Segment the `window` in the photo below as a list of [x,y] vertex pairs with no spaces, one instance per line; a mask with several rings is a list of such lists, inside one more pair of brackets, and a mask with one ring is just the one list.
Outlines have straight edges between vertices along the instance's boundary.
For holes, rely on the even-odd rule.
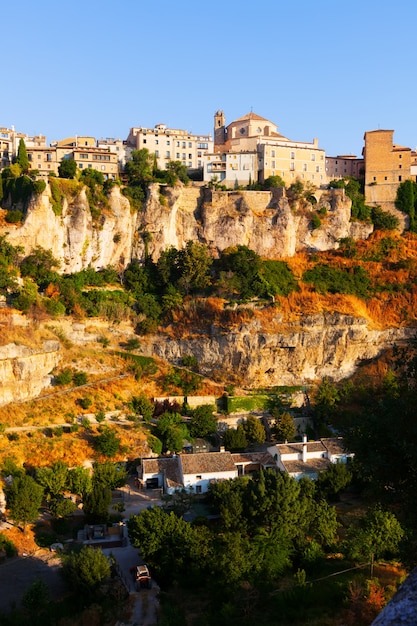
[[183,149],[186,148],[186,143],[184,140],[182,143],[182,147]]
[[305,162],[303,165],[303,171],[306,172],[307,170],[307,165]]
[[159,144],[159,140],[157,138],[155,141],[155,145],[158,145]]
[[176,147],[180,147],[180,143],[178,140],[176,143]]
[[196,488],[196,492],[197,494],[201,494],[202,493],[202,489],[201,485],[197,485]]
[[400,164],[399,167],[400,170],[402,168],[402,164]]
[[146,144],[147,143],[147,139],[143,139],[143,143]]
[[275,150],[272,150],[271,153],[271,157],[275,157]]
[[387,181],[388,179],[387,175],[386,177],[385,175],[384,180]]
[[189,148],[192,148],[192,142],[189,142],[188,145]]
[[402,180],[402,176],[399,176],[398,179],[400,183]]
[[295,170],[295,165],[292,161],[292,163],[290,163],[290,170],[293,171]]
[[170,140],[167,140],[166,143],[167,146],[170,145]]
[[176,159],[180,159],[180,153],[176,153]]
[[166,158],[170,158],[170,151],[166,151]]
[[190,169],[192,167],[192,163],[193,162],[189,161],[188,166]]
[[197,148],[202,149],[208,149],[208,143],[198,143],[197,146]]
[[311,155],[311,161],[315,161],[316,157],[316,156],[313,152]]
[[83,168],[83,164],[81,163],[79,163],[79,168],[82,169]]
[[295,159],[295,152],[291,152],[290,154],[290,158],[293,159]]
[[92,168],[92,164],[88,164],[88,168]]
[[276,166],[274,159],[271,164],[271,167],[274,169]]
[[84,153],[80,153],[80,158],[82,159],[86,159],[88,158],[88,154]]
[[320,166],[316,166],[316,172],[319,172],[320,170]]
[[156,150],[155,153],[155,155],[158,159],[159,155],[159,150]]
[[105,165],[102,165],[101,168],[102,171],[106,170],[105,169]]
[[182,159],[185,160],[186,158],[186,153],[183,153],[182,155]]
[[401,153],[399,156],[400,160],[402,157]]
[[192,159],[192,155],[193,154],[189,153],[188,158],[191,159]]
[[198,157],[201,157],[202,155],[201,151],[200,150],[197,154]]
[[376,176],[374,176],[373,179],[374,182],[376,182]]

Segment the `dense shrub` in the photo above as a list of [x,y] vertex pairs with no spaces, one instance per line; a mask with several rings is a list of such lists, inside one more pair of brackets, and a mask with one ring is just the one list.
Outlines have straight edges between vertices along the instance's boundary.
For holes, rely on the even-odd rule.
[[314,285],[318,293],[324,294],[327,293],[336,293],[356,295],[360,297],[367,297],[370,284],[370,279],[365,269],[359,265],[348,270],[337,269],[325,264],[319,264],[312,269],[306,271],[303,275],[303,281]]

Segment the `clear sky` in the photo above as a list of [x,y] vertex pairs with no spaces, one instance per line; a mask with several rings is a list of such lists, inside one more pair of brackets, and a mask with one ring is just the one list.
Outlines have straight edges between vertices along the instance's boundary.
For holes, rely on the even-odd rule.
[[74,134],[125,139],[132,126],[152,127],[158,123],[203,134],[212,132],[214,112],[223,108],[227,124],[251,110],[274,122],[282,134],[293,140],[312,141],[315,136],[328,155],[362,153],[364,131],[380,128],[395,130],[394,142],[415,149],[417,144],[416,104],[417,100],[416,53],[417,0],[351,0],[345,3],[334,0],[223,0],[212,2],[181,0],[71,0],[64,3],[50,0],[9,0],[0,7],[2,62],[0,98],[0,124],[30,134],[45,133],[48,142]]

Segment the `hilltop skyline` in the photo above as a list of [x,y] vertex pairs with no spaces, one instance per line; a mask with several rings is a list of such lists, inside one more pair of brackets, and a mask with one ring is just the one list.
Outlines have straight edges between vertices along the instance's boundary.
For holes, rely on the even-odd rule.
[[230,0],[219,8],[212,5],[197,5],[189,0],[173,3],[161,0],[156,7],[127,0],[116,10],[111,0],[92,0],[86,5],[76,0],[67,6],[65,19],[61,18],[51,0],[34,4],[24,0],[18,5],[8,4],[2,8],[3,47],[8,53],[3,65],[6,88],[2,98],[0,124],[28,134],[45,133],[48,142],[76,134],[125,139],[133,126],[153,127],[158,123],[200,134],[212,133],[214,112],[222,108],[228,123],[252,110],[275,123],[280,133],[294,141],[312,141],[315,136],[328,155],[361,154],[364,132],[378,128],[393,129],[395,143],[413,148],[417,147],[417,130],[414,120],[415,83],[412,79],[414,24],[417,8],[413,0],[406,0],[395,13],[389,0],[378,2],[378,10],[354,0],[347,9],[328,0],[319,0],[315,3],[302,0],[295,5],[280,6],[271,0],[261,0],[254,7]]

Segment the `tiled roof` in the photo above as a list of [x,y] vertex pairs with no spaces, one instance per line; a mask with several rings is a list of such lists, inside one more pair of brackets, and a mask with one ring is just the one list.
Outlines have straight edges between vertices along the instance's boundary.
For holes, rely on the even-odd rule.
[[188,474],[201,474],[237,471],[230,452],[212,452],[210,453],[188,454],[184,454],[180,456],[181,463],[184,476]]
[[[284,444],[278,444],[277,448],[282,458],[282,455],[291,454],[302,454],[303,448],[303,444],[301,441],[296,443]],[[307,453],[320,452],[326,452],[325,446],[321,442],[315,441],[307,442]]]
[[301,473],[305,474],[310,473],[316,473],[325,470],[330,464],[330,460],[323,458],[318,458],[316,459],[308,459],[305,463],[301,460],[287,461],[283,461],[283,464],[286,470],[289,474]]
[[336,437],[334,438],[322,438],[321,441],[329,452],[329,453],[333,455],[342,454],[346,454],[346,450],[344,446],[343,437]]
[[276,467],[276,463],[272,456],[267,452],[255,452],[251,453],[233,453],[232,457],[235,464],[243,464],[254,463],[259,464],[265,467],[268,466],[272,466]]
[[181,484],[181,476],[179,466],[178,457],[171,457],[169,458],[164,458],[142,459],[142,465],[143,475],[152,474],[164,474],[168,483],[174,483],[180,485]]
[[257,120],[266,122],[270,122],[271,121],[253,112],[251,112],[241,117],[234,120],[235,122],[248,120],[252,119],[253,120]]

